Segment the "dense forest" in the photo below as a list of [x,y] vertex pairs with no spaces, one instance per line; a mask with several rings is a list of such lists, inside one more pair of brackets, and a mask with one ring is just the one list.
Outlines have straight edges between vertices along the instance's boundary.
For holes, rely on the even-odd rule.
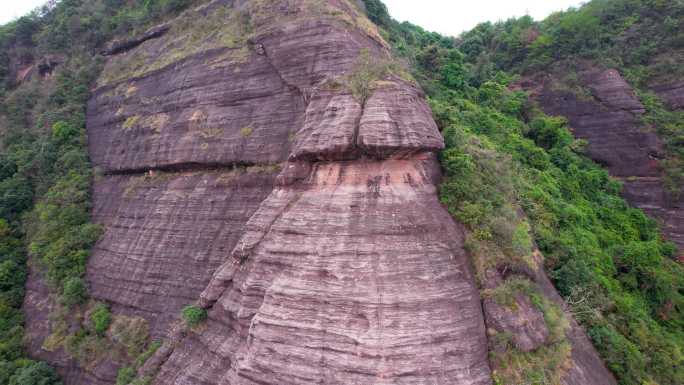
[[[381,0],[364,0],[369,18],[377,24],[410,75],[425,90],[448,147],[439,155],[445,177],[440,189],[441,200],[453,216],[470,230],[467,246],[478,274],[487,266],[517,266],[529,264],[529,252],[537,246],[545,257],[543,266],[621,385],[684,384],[684,268],[677,261],[677,246],[662,239],[658,224],[620,198],[621,184],[583,154],[585,143],[573,137],[564,118],[546,116],[525,93],[510,86],[523,75],[548,70],[565,74],[562,86],[581,94],[573,69],[583,60],[620,71],[635,89],[647,110],[644,118],[666,140],[668,155],[662,162],[674,194],[684,180],[684,112],[670,111],[645,85],[684,76],[684,2],[663,0],[594,0],[579,8],[553,14],[542,22],[526,17],[495,23],[484,23],[458,37],[447,37],[392,19]],[[99,74],[104,59],[97,54],[114,36],[132,35],[200,1],[191,0],[55,0],[0,28],[0,305],[0,383],[14,385],[60,384],[59,378],[47,364],[28,359],[22,346],[23,320],[21,309],[28,270],[28,257],[38,265],[64,312],[82,312],[82,328],[58,332],[49,343],[62,347],[81,361],[115,345],[128,354],[130,366],[121,369],[118,384],[132,382],[135,370],[157,346],[143,331],[122,327],[122,342],[111,342],[105,335],[113,320],[106,304],[90,300],[84,278],[86,261],[102,230],[90,220],[90,183],[99,173],[90,166],[86,147],[85,110],[90,87]],[[505,303],[519,292],[529,296],[560,332],[552,345],[530,353],[517,351],[504,337],[490,339],[491,360],[497,384],[554,384],[568,352],[556,310],[542,299],[531,282],[520,280],[483,294]],[[51,62],[61,63],[48,82],[29,81],[20,86],[14,81],[18,65],[46,59],[39,71],[53,71]],[[184,312],[192,324],[207,316],[189,307]],[[386,69],[371,68],[368,76],[380,76]]]

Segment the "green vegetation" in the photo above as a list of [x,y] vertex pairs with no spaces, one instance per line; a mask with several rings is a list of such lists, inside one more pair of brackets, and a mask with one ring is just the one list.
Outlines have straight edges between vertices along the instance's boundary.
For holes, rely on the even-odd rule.
[[[6,362],[0,363],[0,380],[3,384],[14,385],[61,385],[62,383],[57,376],[52,368],[43,362],[36,362],[29,360],[20,360],[15,363],[16,367],[12,368],[12,365]],[[14,372],[10,377],[9,373],[13,371]],[[10,369],[9,372],[5,370]]]
[[[161,347],[162,343],[159,341],[152,341],[149,345],[143,352],[139,354],[133,362],[132,366],[125,366],[118,369],[116,385],[125,385],[130,384],[134,385],[139,384],[145,384],[152,380],[147,376],[143,376],[139,378],[136,378],[138,369],[142,368],[146,361]],[[159,370],[157,368],[153,370]]]
[[[92,173],[86,150],[85,109],[90,87],[100,72],[101,60],[95,55],[114,35],[139,31],[168,14],[176,13],[194,2],[190,0],[103,1],[64,0],[48,4],[13,22],[0,26],[0,384],[51,385],[61,383],[49,366],[23,358],[23,319],[20,309],[24,295],[24,285],[27,275],[27,256],[31,257],[35,267],[46,279],[57,309],[51,316],[53,334],[44,341],[44,347],[53,350],[62,347],[80,362],[90,362],[106,353],[110,343],[105,336],[112,317],[104,305],[96,308],[88,326],[82,324],[84,310],[89,307],[87,289],[84,278],[86,262],[91,248],[100,235],[102,229],[90,222],[90,183]],[[56,57],[58,64],[49,77],[42,78],[36,71],[30,80],[18,83],[16,69],[18,63],[36,63],[46,57]],[[75,332],[69,333],[70,325],[80,326]]]
[[96,334],[100,336],[104,336],[110,325],[112,321],[112,316],[110,311],[105,304],[98,304],[95,308],[90,315],[90,319],[93,328]]
[[367,49],[363,49],[355,64],[355,68],[348,77],[347,82],[348,87],[351,91],[353,96],[359,103],[364,104],[371,93],[373,82],[384,79],[389,73],[388,65],[371,57],[370,53]]
[[189,305],[182,309],[182,316],[187,326],[194,327],[198,325],[202,322],[207,318],[207,314],[206,310],[193,305]]
[[130,367],[123,367],[118,370],[117,377],[116,385],[127,385],[132,382],[135,378],[136,376],[136,372],[134,368]]
[[484,23],[459,37],[455,44],[466,56],[466,65],[471,69],[470,84],[478,85],[498,71],[532,75],[539,71],[552,72],[554,88],[572,92],[581,99],[593,99],[590,93],[579,84],[576,70],[588,66],[617,69],[636,90],[647,111],[644,120],[645,125],[656,130],[667,145],[668,155],[660,164],[666,170],[668,186],[675,199],[679,196],[684,174],[684,113],[669,111],[656,96],[646,89],[650,86],[680,79],[684,76],[684,66],[680,65],[684,57],[684,2],[659,0],[594,0],[579,8],[556,13],[541,22],[534,22],[529,16],[494,24]]
[[[372,21],[379,22],[397,53],[413,64],[414,76],[428,93],[435,118],[443,132],[447,147],[440,157],[446,177],[440,189],[441,199],[451,213],[471,230],[467,245],[479,276],[486,268],[514,268],[534,265],[535,259],[529,255],[533,240],[526,238],[527,228],[544,255],[544,267],[621,385],[684,384],[684,268],[673,260],[677,251],[673,244],[662,241],[657,224],[638,210],[629,207],[619,195],[621,185],[581,153],[585,143],[573,139],[564,119],[545,116],[522,92],[508,90],[515,73],[540,69],[554,61],[596,57],[605,52],[604,58],[622,57],[623,62],[636,63],[649,55],[626,48],[620,31],[646,31],[637,39],[643,44],[652,39],[656,50],[670,49],[681,43],[681,28],[665,36],[658,21],[668,15],[671,24],[681,25],[681,2],[627,0],[595,1],[580,9],[558,14],[539,24],[526,17],[496,24],[484,24],[454,40],[411,25],[392,21],[374,1],[366,0]],[[570,348],[561,341],[529,354],[505,348],[491,359],[501,384],[554,383],[553,377],[563,369],[563,352]],[[683,128],[654,103],[646,103],[652,123],[673,130]],[[510,293],[529,293],[523,286],[510,288]],[[509,347],[505,334],[494,339]],[[623,14],[640,14],[637,20],[628,20]],[[556,371],[539,370],[547,365]],[[555,317],[545,317],[549,325]]]

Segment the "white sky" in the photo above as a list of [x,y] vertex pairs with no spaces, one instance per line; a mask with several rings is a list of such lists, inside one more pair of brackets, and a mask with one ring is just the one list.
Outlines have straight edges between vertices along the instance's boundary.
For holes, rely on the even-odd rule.
[[[466,30],[470,29],[481,22],[503,20],[515,16],[521,16],[527,14],[539,20],[556,11],[579,5],[582,0],[433,0],[384,0],[392,16],[399,21],[409,21],[428,30],[455,36]],[[46,2],[46,0],[0,0],[0,24],[3,24],[25,14]]]
[[48,0],[0,0],[0,24],[4,24],[26,14],[32,10],[46,3]]
[[446,35],[456,36],[463,32],[471,29],[481,22],[505,20],[514,16],[518,17],[528,14],[536,20],[541,20],[555,11],[564,10],[572,6],[577,6],[587,1],[579,0],[383,0],[393,18],[402,21],[408,21],[430,31],[434,31]]

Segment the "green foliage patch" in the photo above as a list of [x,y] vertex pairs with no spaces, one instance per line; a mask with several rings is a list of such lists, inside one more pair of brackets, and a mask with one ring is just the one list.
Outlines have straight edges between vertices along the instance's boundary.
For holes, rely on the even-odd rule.
[[187,326],[194,327],[198,325],[202,322],[207,318],[207,314],[206,310],[193,305],[189,305],[184,307],[182,311],[182,316]]

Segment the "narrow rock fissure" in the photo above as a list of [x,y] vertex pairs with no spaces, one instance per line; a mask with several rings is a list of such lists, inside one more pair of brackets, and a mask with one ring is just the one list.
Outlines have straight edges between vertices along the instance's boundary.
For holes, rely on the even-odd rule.
[[360,127],[361,121],[365,113],[366,104],[368,97],[360,103],[361,107],[360,113],[356,121],[354,130],[352,140],[353,151],[357,152],[361,156],[365,155],[365,151],[359,143],[358,140],[360,132]]
[[240,162],[225,163],[184,162],[180,163],[177,163],[165,165],[159,165],[152,167],[146,167],[116,170],[109,170],[102,173],[106,176],[119,175],[140,175],[148,173],[161,172],[184,172],[207,171],[228,171],[242,169],[252,167],[271,167],[278,166],[279,163]]
[[266,61],[273,71],[279,78],[283,84],[292,90],[296,91],[299,95],[305,102],[308,106],[309,99],[305,97],[305,94],[302,89],[298,86],[288,82],[278,68],[273,63],[264,45],[260,43],[254,43],[254,49],[257,54],[264,57]]

